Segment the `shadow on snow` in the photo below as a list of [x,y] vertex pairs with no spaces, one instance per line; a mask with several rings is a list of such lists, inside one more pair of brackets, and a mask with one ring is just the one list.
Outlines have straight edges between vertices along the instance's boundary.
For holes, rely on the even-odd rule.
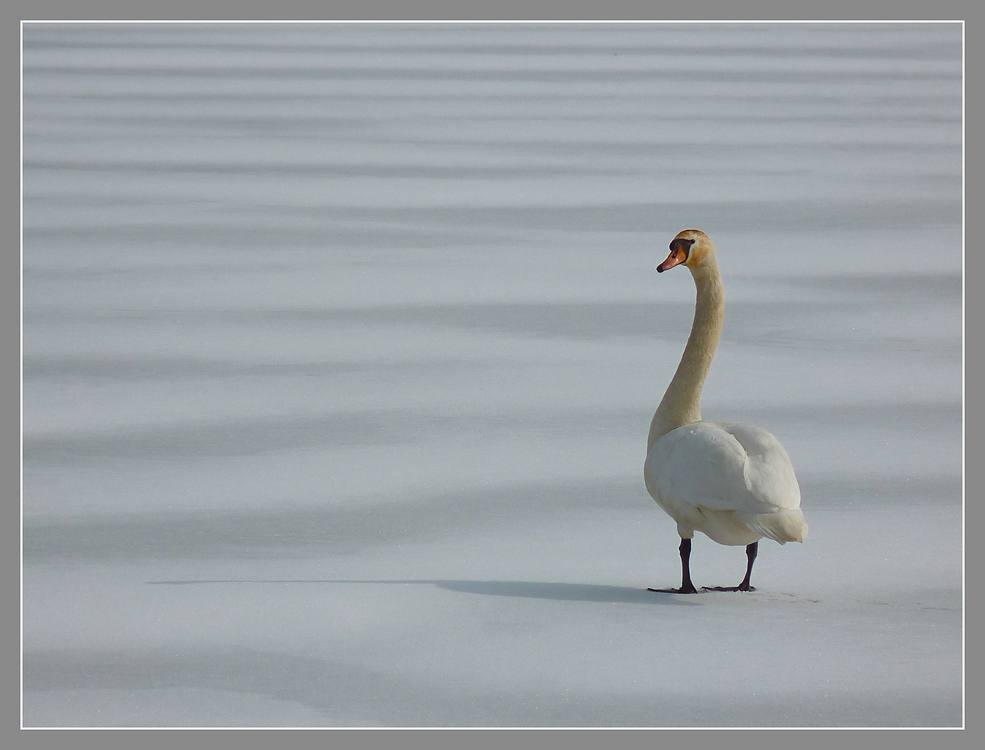
[[687,604],[691,603],[679,596],[620,586],[555,582],[444,580],[346,580],[324,579],[218,579],[214,580],[184,580],[148,581],[148,585],[206,585],[229,584],[372,584],[395,585],[432,585],[449,591],[479,595],[530,598],[546,600],[646,604]]

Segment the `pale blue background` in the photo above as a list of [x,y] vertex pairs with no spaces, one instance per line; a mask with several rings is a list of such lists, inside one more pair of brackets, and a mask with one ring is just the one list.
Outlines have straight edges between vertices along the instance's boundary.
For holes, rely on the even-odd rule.
[[[61,25],[24,26],[23,472],[25,725],[426,726],[952,726],[962,723],[962,33],[959,24],[763,25]],[[705,416],[756,422],[780,437],[798,470],[811,531],[805,546],[763,543],[751,595],[660,596],[644,588],[679,583],[676,527],[647,496],[641,477],[648,423],[679,358],[689,325],[694,292],[687,272],[654,274],[672,236],[694,226],[715,239],[727,290],[726,330],[702,400]],[[691,564],[697,585],[738,583],[745,555],[698,536]]]

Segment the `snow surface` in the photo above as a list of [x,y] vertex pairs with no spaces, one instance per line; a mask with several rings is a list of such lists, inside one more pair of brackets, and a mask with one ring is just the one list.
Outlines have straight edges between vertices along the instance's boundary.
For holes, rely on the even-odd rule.
[[[26,25],[24,33],[23,726],[959,726],[963,724],[961,29],[957,24],[705,26]],[[798,470],[810,532],[805,545],[762,543],[750,593],[653,594],[646,587],[679,585],[676,526],[647,496],[641,476],[649,421],[685,344],[694,298],[688,273],[653,273],[677,230],[703,228],[716,243],[727,292],[725,332],[702,399],[705,417],[757,423],[778,435]],[[746,556],[697,536],[691,568],[697,586],[739,583]]]

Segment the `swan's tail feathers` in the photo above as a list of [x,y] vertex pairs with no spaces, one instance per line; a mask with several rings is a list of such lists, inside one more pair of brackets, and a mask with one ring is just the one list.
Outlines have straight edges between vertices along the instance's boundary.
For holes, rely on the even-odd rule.
[[736,513],[743,524],[753,531],[783,544],[787,542],[804,542],[809,528],[801,509],[793,509],[761,514],[754,514]]

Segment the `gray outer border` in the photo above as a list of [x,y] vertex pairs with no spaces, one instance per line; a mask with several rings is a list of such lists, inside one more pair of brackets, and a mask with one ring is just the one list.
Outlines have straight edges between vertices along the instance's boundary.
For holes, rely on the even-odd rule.
[[[3,634],[2,669],[9,692],[0,720],[6,747],[42,747],[71,742],[103,746],[166,745],[191,740],[187,733],[208,744],[264,747],[289,739],[292,745],[366,747],[393,740],[431,746],[496,745],[524,740],[540,744],[593,747],[604,741],[631,747],[651,747],[654,742],[682,740],[686,743],[722,742],[743,747],[825,745],[848,738],[795,730],[563,730],[502,730],[508,733],[461,730],[331,730],[330,734],[309,731],[261,730],[183,730],[180,737],[139,730],[22,730],[20,722],[20,241],[20,21],[28,20],[704,20],[965,20],[966,71],[980,71],[971,0],[939,0],[933,3],[868,0],[794,6],[778,0],[756,0],[740,4],[719,0],[703,0],[659,6],[639,0],[506,0],[464,3],[453,0],[353,0],[323,4],[293,0],[270,3],[213,0],[137,6],[116,0],[80,3],[67,0],[8,0],[3,9],[3,89],[8,104],[0,118],[4,129],[3,171],[8,199],[2,202],[5,239],[0,278],[0,327],[6,346],[18,353],[0,361],[5,396],[1,402],[6,448],[3,452],[4,514],[11,517],[1,525],[3,586],[19,604],[6,609],[1,621]],[[922,730],[849,730],[867,744],[887,742],[897,747],[972,747],[981,727],[975,709],[981,705],[980,647],[966,639],[965,731],[932,730],[932,739]],[[981,350],[965,329],[965,370],[980,369]],[[983,513],[981,503],[966,503],[965,528],[980,529]],[[966,572],[981,570],[981,549],[973,546],[965,555],[966,582],[976,580]],[[965,625],[979,621],[980,597],[969,597],[966,584]],[[983,263],[981,252],[966,254],[965,279],[976,278]],[[980,456],[980,430],[965,431],[966,455]],[[975,106],[966,109],[965,121],[977,121],[979,102],[966,74],[966,97]],[[978,173],[966,179],[966,206],[982,205],[968,196],[980,196]],[[979,497],[980,473],[966,474],[966,497]],[[965,147],[965,168],[980,161],[975,137]],[[980,297],[965,307],[965,319],[979,320]],[[979,231],[979,226],[966,223],[966,248]],[[975,413],[965,398],[965,419]],[[968,451],[968,445],[979,445],[979,451]]]

